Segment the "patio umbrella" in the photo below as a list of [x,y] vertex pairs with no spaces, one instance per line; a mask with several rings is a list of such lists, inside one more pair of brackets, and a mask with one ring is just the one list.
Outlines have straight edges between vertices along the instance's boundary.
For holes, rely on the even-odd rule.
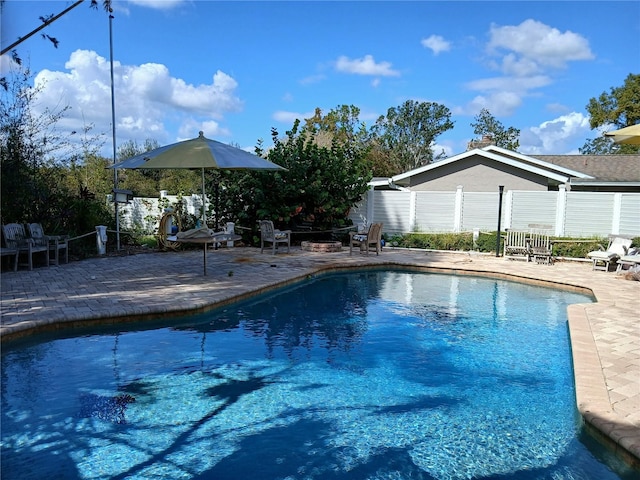
[[605,133],[605,136],[612,137],[615,143],[621,144],[640,145],[640,124],[636,124],[631,126]]
[[[287,170],[274,163],[238,148],[213,140],[205,138],[201,130],[197,138],[183,141],[158,148],[130,158],[108,168],[119,169],[200,169],[202,173],[203,219],[203,225],[206,226],[205,189],[205,169],[232,170]],[[206,275],[206,263],[207,243],[203,243],[204,261],[204,274]]]
[[[205,203],[205,169],[232,170],[285,170],[284,168],[274,163],[238,148],[205,137],[201,130],[197,138],[183,141],[158,148],[130,158],[110,167],[117,169],[202,169],[202,184],[203,204]],[[203,205],[203,224],[206,224],[206,218],[205,209]]]

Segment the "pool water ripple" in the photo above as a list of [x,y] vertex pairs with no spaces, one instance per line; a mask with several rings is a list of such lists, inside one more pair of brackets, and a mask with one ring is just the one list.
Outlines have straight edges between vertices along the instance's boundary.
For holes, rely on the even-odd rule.
[[620,479],[626,473],[615,472],[581,441],[579,416],[576,412],[566,318],[566,305],[592,301],[584,295],[489,279],[431,274],[368,271],[319,277],[281,291],[195,317],[176,319],[166,328],[108,331],[72,338],[45,338],[2,351],[2,478],[242,479],[383,478],[457,479],[478,478],[523,479]]

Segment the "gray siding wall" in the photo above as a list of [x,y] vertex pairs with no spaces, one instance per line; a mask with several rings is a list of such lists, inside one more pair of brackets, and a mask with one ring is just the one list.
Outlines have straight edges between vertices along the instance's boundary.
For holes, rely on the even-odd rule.
[[472,157],[463,161],[457,162],[418,174],[410,178],[410,189],[416,191],[454,191],[460,186],[470,192],[496,191],[499,184],[505,186],[505,190],[538,190],[545,191],[549,188],[547,178],[506,165],[496,162],[488,162],[484,158],[482,164],[477,157]]

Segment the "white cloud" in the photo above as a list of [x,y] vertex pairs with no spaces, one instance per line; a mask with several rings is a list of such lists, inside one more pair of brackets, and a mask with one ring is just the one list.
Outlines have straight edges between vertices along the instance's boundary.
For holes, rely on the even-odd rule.
[[293,125],[294,121],[298,118],[301,122],[305,119],[313,117],[315,113],[314,111],[305,113],[284,111],[275,111],[271,118],[279,122],[287,124],[290,126]]
[[501,92],[495,92],[485,96],[481,95],[477,96],[461,110],[469,115],[476,115],[483,109],[487,109],[495,116],[508,116],[514,113],[515,110],[522,105],[522,96],[506,90]]
[[475,115],[483,108],[488,109],[493,115],[502,116],[508,116],[514,113],[523,103],[524,98],[531,95],[533,90],[549,85],[553,82],[550,77],[542,75],[537,75],[528,77],[512,77],[508,76],[500,77],[494,77],[470,81],[464,85],[470,90],[479,92],[481,93],[465,106],[457,109],[458,113],[464,113],[470,115]]
[[340,56],[335,63],[335,67],[338,72],[362,75],[381,76],[400,76],[399,72],[391,68],[391,63],[385,62],[376,63],[372,55],[365,55],[365,58],[351,59],[345,56]]
[[[214,72],[210,83],[194,85],[172,76],[166,66],[160,64],[126,65],[114,61],[114,80],[116,111],[116,130],[119,141],[155,139],[162,143],[176,140],[168,137],[166,125],[170,122],[180,124],[183,131],[193,126],[193,131],[185,133],[185,137],[190,138],[197,136],[198,130],[205,130],[209,133],[228,134],[218,123],[226,114],[241,111],[243,104],[235,94],[238,84],[232,77],[220,71]],[[41,70],[34,80],[34,84],[43,86],[36,108],[41,111],[46,108],[57,110],[67,105],[71,107],[61,125],[67,129],[80,131],[86,125],[95,125],[94,133],[111,133],[111,94],[109,61],[92,51],[78,50],[73,52],[65,65],[66,71]]]
[[583,37],[570,31],[563,32],[537,21],[529,19],[516,26],[500,26],[492,25],[489,33],[490,39],[487,45],[487,51],[491,57],[486,66],[500,72],[504,75],[475,80],[465,83],[466,88],[479,94],[466,105],[452,109],[458,113],[477,114],[482,107],[488,109],[493,115],[506,116],[513,114],[522,104],[526,97],[537,94],[536,91],[553,83],[552,70],[565,67],[570,61],[588,60],[594,58],[587,40]]
[[187,2],[184,0],[127,0],[132,4],[142,7],[147,7],[153,9],[164,10],[168,10]]
[[494,77],[467,82],[465,86],[471,90],[480,91],[493,91],[500,92],[507,91],[525,93],[532,89],[543,87],[552,83],[551,77],[542,75],[526,77],[511,77],[507,76],[501,77]]
[[537,127],[532,127],[521,131],[520,142],[521,146],[520,151],[526,154],[566,154],[579,153],[568,146],[575,145],[576,142],[589,137],[591,130],[588,117],[580,113],[573,112],[549,121],[544,122]]
[[421,45],[426,48],[432,50],[433,54],[437,55],[442,52],[449,51],[451,48],[451,43],[445,40],[442,36],[436,35],[432,35],[429,37],[421,40]]
[[512,52],[504,56],[501,69],[506,73],[513,74],[519,73],[525,75],[548,67],[559,68],[565,67],[569,61],[590,60],[594,58],[586,38],[570,31],[563,32],[535,20],[529,19],[516,26],[500,26],[492,25],[490,32],[489,51],[498,54],[503,51]]
[[311,75],[304,78],[300,80],[300,84],[305,85],[309,85],[313,84],[318,83],[324,80],[327,77],[323,74],[318,74],[314,75]]

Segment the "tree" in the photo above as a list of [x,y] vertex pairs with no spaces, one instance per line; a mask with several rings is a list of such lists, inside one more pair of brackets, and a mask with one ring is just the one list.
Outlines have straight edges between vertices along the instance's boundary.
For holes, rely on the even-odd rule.
[[31,75],[30,70],[20,70],[11,72],[12,76],[7,85],[7,90],[3,91],[0,106],[0,147],[2,207],[3,218],[9,218],[19,222],[36,221],[30,218],[42,218],[55,199],[51,197],[57,187],[55,179],[57,168],[52,159],[53,152],[63,146],[64,142],[55,132],[54,125],[62,116],[66,108],[56,112],[47,110],[40,116],[35,116],[31,108],[42,88],[32,88],[28,86]]
[[[38,17],[43,23],[38,27],[25,35],[20,37],[13,43],[1,50],[0,55],[3,55],[10,51],[14,51],[14,59],[18,57],[18,63],[21,62],[14,49],[23,42],[35,34],[42,30],[67,13],[85,1],[83,0],[78,0],[66,8],[60,13],[56,15],[51,14]],[[58,39],[42,33],[42,37],[50,41],[55,48],[57,48],[59,43]],[[111,12],[111,6],[112,0],[103,0],[103,7],[106,12]],[[91,8],[97,9],[98,5],[98,0],[91,0],[90,3]],[[5,0],[1,0],[0,3],[0,9],[4,7]]]
[[360,109],[355,106],[341,105],[331,110],[324,116],[320,108],[316,108],[314,116],[305,120],[305,130],[311,133],[326,133],[329,145],[334,138],[344,144],[350,144],[362,148],[366,145],[368,135],[366,127],[359,119]]
[[597,98],[591,98],[586,108],[590,116],[590,125],[592,129],[602,126],[613,125],[617,128],[622,128],[640,123],[640,74],[629,74],[625,80],[622,87],[611,88],[609,93],[604,92]]
[[[166,190],[172,194],[184,194],[199,193],[201,189],[201,179],[199,172],[187,170],[175,169],[160,170],[156,169],[126,169],[119,170],[118,177],[119,188],[132,190],[136,196],[157,197],[160,190]],[[155,139],[147,139],[142,146],[135,141],[126,141],[119,146],[116,157],[121,161],[161,147]]]
[[[11,72],[6,90],[1,90],[0,115],[0,168],[2,172],[0,179],[0,207],[4,221],[25,223],[30,222],[42,223],[45,230],[54,233],[86,233],[85,228],[93,229],[96,225],[108,223],[109,214],[104,208],[104,203],[91,203],[91,199],[78,197],[76,192],[71,191],[65,178],[68,172],[67,162],[55,157],[68,149],[69,141],[56,133],[55,125],[65,115],[66,107],[58,111],[45,110],[42,114],[34,115],[32,108],[41,90],[28,85],[31,75],[29,70],[19,69]],[[88,212],[92,215],[80,216],[78,212]]]
[[479,114],[475,118],[475,123],[470,123],[474,130],[474,134],[484,137],[490,137],[496,146],[510,150],[517,151],[519,147],[519,140],[520,130],[513,127],[506,128],[496,118],[492,116],[489,110],[483,108]]
[[[604,127],[609,130],[622,128],[640,123],[640,74],[629,74],[621,87],[612,87],[609,93],[605,92],[601,93],[599,97],[590,99],[586,109],[590,116],[590,128],[595,129]],[[588,140],[580,150],[581,154],[593,153],[608,154],[632,154],[640,152],[640,146],[634,145],[619,145],[607,138],[603,140]]]
[[[263,172],[256,171],[236,172],[220,172],[220,180],[222,217],[227,221],[234,221],[244,225],[255,225],[258,219],[270,219],[280,228],[293,228],[301,224],[310,224],[315,231],[350,225],[349,210],[359,201],[368,188],[367,184],[371,178],[369,165],[361,151],[334,139],[330,146],[321,146],[315,140],[314,132],[300,127],[300,121],[296,120],[291,130],[287,132],[285,138],[280,139],[276,130],[272,130],[273,148],[269,149],[267,158],[278,165],[285,167],[287,171]],[[260,143],[255,151],[259,155],[264,155]]]
[[430,163],[434,160],[433,145],[437,136],[453,128],[454,124],[450,119],[451,115],[450,111],[446,106],[434,103],[409,101],[396,108],[388,109],[386,116],[380,116],[372,129],[374,136],[373,141],[377,142],[377,147],[383,152],[387,152],[391,164],[399,169],[398,173],[416,168]]

